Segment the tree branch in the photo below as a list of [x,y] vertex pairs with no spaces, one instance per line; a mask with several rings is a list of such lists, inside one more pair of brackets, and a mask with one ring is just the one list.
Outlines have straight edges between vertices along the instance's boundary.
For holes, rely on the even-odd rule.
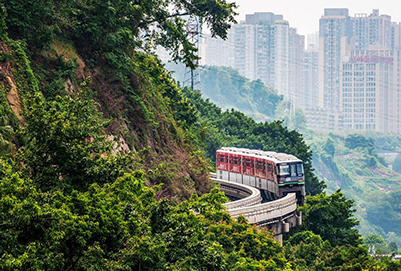
[[[172,14],[168,16],[165,18],[163,18],[164,20],[169,18],[183,16],[191,14],[187,12],[185,13],[178,13]],[[156,22],[160,21],[158,20],[160,19],[152,19],[154,20],[145,21],[140,24],[150,24]]]

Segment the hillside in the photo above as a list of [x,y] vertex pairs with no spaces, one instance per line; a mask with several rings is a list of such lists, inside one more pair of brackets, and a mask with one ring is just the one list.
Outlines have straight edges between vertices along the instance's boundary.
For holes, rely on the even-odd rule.
[[[313,159],[313,166],[315,167],[317,175],[325,180],[328,192],[333,192],[340,188],[349,197],[355,200],[357,209],[356,215],[361,223],[360,228],[362,234],[366,235],[374,233],[378,233],[387,239],[388,242],[395,241],[400,247],[401,243],[401,232],[399,226],[401,222],[400,218],[401,210],[398,203],[400,198],[401,188],[401,175],[395,171],[389,169],[387,162],[376,153],[381,151],[379,150],[384,136],[388,139],[389,135],[355,134],[347,135],[337,135],[330,133],[324,136],[317,134],[313,136],[308,136],[305,140],[309,143],[314,154]],[[384,140],[387,142],[397,142],[397,136],[393,135],[392,140]],[[393,147],[397,149],[397,143]]]
[[[385,258],[379,261],[370,256],[355,226],[359,223],[354,217],[353,203],[339,191],[329,196],[321,192],[325,185],[313,174],[311,151],[301,134],[283,127],[281,122],[257,123],[237,110],[224,111],[192,90],[179,88],[150,50],[155,44],[170,49],[173,57],[193,67],[195,49],[186,39],[182,15],[173,10],[201,17],[215,35],[225,37],[229,22],[234,22],[236,4],[220,1],[95,1],[22,1],[11,0],[0,2],[0,270],[323,270],[358,269],[395,270],[401,268],[400,264]],[[274,241],[272,232],[248,224],[244,217],[232,219],[223,204],[228,200],[218,187],[210,187],[208,177],[214,150],[223,145],[236,145],[292,152],[304,160],[307,171],[310,196],[302,210],[305,217],[303,226],[289,236],[283,246]]]
[[[227,67],[205,66],[199,68],[199,73],[203,98],[209,99],[218,106],[224,109],[229,109],[233,108],[241,112],[259,122],[270,121],[274,119],[276,109],[279,103],[283,100],[282,96],[277,94],[277,91],[267,87],[259,80],[252,81],[240,75],[237,70]],[[173,71],[172,77],[182,85],[186,82],[185,73],[186,70],[182,64],[168,63],[166,66],[167,69]]]
[[[305,120],[302,110],[297,109],[293,118],[290,119],[283,103],[279,106],[270,106],[271,101],[269,97],[275,96],[271,91],[269,96],[260,95],[262,105],[265,101],[265,106],[250,106],[259,103],[258,96],[251,96],[252,90],[249,86],[256,82],[242,77],[236,72],[229,68],[221,67],[205,67],[201,70],[202,87],[202,96],[211,102],[220,105],[224,108],[238,108],[240,104],[246,105],[243,112],[252,119],[236,116],[231,118],[244,119],[245,125],[237,135],[231,125],[238,127],[240,120],[231,121],[227,117],[230,111],[221,114],[225,117],[219,117],[215,114],[211,117],[212,123],[208,125],[220,127],[222,134],[228,134],[229,137],[211,138],[211,146],[229,144],[237,146],[288,152],[297,155],[297,148],[290,144],[286,148],[279,139],[281,137],[273,138],[267,134],[259,134],[262,129],[253,127],[268,125],[261,123],[257,124],[258,116],[265,115],[266,108],[270,107],[279,119],[284,120],[281,124],[303,133],[300,136],[305,138],[305,142],[313,156],[313,167],[307,167],[315,171],[307,179],[311,179],[311,185],[307,186],[307,191],[313,195],[323,190],[317,179],[323,180],[329,194],[333,193],[340,188],[350,198],[356,201],[356,215],[360,223],[359,229],[364,236],[377,233],[384,237],[388,243],[395,241],[401,248],[401,233],[399,229],[401,211],[396,203],[389,206],[388,202],[396,202],[399,198],[399,194],[401,190],[401,175],[395,171],[389,169],[387,164],[376,152],[389,152],[393,154],[401,151],[401,140],[398,136],[368,133],[360,138],[356,137],[354,145],[346,146],[347,134],[338,135],[331,133],[315,133],[306,129]],[[369,142],[368,137],[373,139],[371,149],[360,148],[358,144],[365,141]],[[393,162],[393,169],[401,171],[401,155]],[[183,69],[176,69],[175,76],[178,80],[182,80]],[[207,151],[212,160],[215,148]],[[243,82],[234,86],[229,82]],[[259,142],[255,142],[255,134],[262,137],[257,137]],[[305,162],[309,158],[302,157]],[[244,131],[249,131],[249,137]],[[207,77],[210,81],[202,79]],[[245,86],[249,88],[244,92]],[[268,116],[274,118],[274,114]],[[257,129],[256,133],[251,129]]]
[[[197,156],[200,149],[187,140],[192,137],[190,127],[194,119],[194,113],[190,105],[183,100],[177,87],[160,66],[157,58],[140,52],[139,47],[134,51],[126,49],[127,43],[140,44],[131,36],[124,36],[121,30],[128,26],[115,24],[106,26],[100,17],[90,17],[99,15],[97,11],[108,7],[98,6],[98,10],[92,7],[63,3],[58,6],[42,4],[28,1],[23,3],[11,1],[6,5],[8,17],[6,17],[7,35],[0,43],[1,71],[2,108],[8,113],[4,122],[10,124],[15,130],[19,130],[19,124],[24,122],[21,115],[25,108],[24,100],[39,90],[49,102],[59,95],[81,96],[85,99],[90,98],[96,101],[98,109],[103,113],[103,117],[111,120],[105,132],[116,139],[125,151],[145,151],[145,169],[157,169],[151,179],[149,185],[165,183],[159,195],[180,199],[188,198],[191,194],[205,192],[208,188],[208,163]],[[86,17],[81,17],[74,13],[58,18],[57,16],[79,7]],[[84,21],[97,19],[89,28],[79,27]],[[12,138],[15,147],[24,144],[17,137]],[[32,17],[23,15],[25,10],[32,10]],[[166,167],[175,168],[174,172],[167,171]],[[54,20],[41,20],[46,17]],[[101,35],[107,39],[101,40]]]

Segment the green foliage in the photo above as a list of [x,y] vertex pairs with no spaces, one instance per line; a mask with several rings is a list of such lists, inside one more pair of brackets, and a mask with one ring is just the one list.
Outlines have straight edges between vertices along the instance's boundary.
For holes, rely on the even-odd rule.
[[20,151],[16,162],[0,160],[0,254],[0,270],[30,269],[52,270],[57,269],[138,270],[188,270],[243,269],[252,266],[259,267],[263,270],[283,270],[287,266],[280,244],[273,241],[272,233],[251,227],[243,218],[234,222],[222,204],[228,200],[218,188],[213,188],[208,195],[190,197],[190,201],[174,204],[166,200],[155,201],[155,193],[160,187],[149,188],[145,186],[149,174],[137,169],[130,154],[112,154],[113,142],[106,141],[102,133],[103,123],[91,101],[85,101],[77,97],[58,97],[53,101],[45,101],[42,95],[36,94],[26,102],[25,127],[21,130],[26,143]]
[[294,117],[290,118],[289,119],[289,123],[287,126],[291,129],[293,129],[299,132],[305,132],[306,130],[306,118],[304,114],[302,109],[298,108],[295,110],[295,114]]
[[376,167],[378,163],[375,157],[372,156],[368,158],[368,160],[367,165],[372,168]]
[[56,22],[57,20],[53,3],[48,0],[26,1],[20,1],[11,0],[3,2],[8,14],[6,21],[10,38],[15,39],[23,39],[31,46],[40,49],[48,47],[55,35],[57,28]]
[[333,157],[335,153],[335,148],[333,140],[332,140],[329,138],[328,138],[325,145],[324,144],[323,150],[328,154]]
[[7,112],[4,107],[0,104],[0,155],[5,155],[11,152],[12,146],[12,127],[9,125],[7,116]]
[[[210,99],[213,103],[222,108],[234,108],[257,120],[272,120],[274,116],[277,105],[284,98],[278,95],[276,91],[267,87],[259,80],[252,81],[240,75],[237,70],[227,67],[206,66],[199,69],[202,83],[202,93],[203,97]],[[185,71],[180,64],[173,64],[171,63],[167,65],[167,69],[174,70],[173,77],[178,81],[183,83],[185,79],[184,75]]]
[[400,203],[401,191],[395,191],[387,193],[381,191],[377,191],[367,194],[370,200],[364,204],[366,204],[366,208],[367,218],[373,225],[380,226],[386,232],[394,232],[398,235],[401,235],[401,230],[399,226],[401,222],[401,207]]
[[[173,59],[180,59],[190,66],[194,66],[193,62],[196,58],[194,46],[187,40],[186,31],[183,15],[191,15],[198,16],[211,30],[212,34],[225,38],[230,23],[235,22],[234,18],[236,5],[225,1],[217,0],[197,1],[189,2],[182,0],[172,0],[164,1],[156,0],[135,2],[123,0],[113,1],[59,1],[56,5],[49,0],[29,1],[19,1],[12,0],[4,2],[9,16],[6,22],[9,28],[10,37],[14,39],[26,39],[30,47],[41,49],[49,47],[55,37],[63,35],[64,39],[71,39],[82,54],[89,57],[94,62],[99,61],[101,55],[107,63],[115,68],[126,62],[133,50],[139,47],[146,48],[147,44],[161,45],[172,51]],[[146,43],[142,45],[141,33],[146,33]]]
[[[381,236],[377,234],[373,233],[366,236],[365,236],[364,240],[366,245],[368,245],[370,251],[375,254],[388,254],[392,252],[392,251],[389,247],[385,242],[382,236]],[[395,242],[391,242],[396,246]]]
[[[355,200],[357,210],[355,215],[361,223],[359,228],[362,236],[374,232],[384,237],[395,230],[394,226],[389,227],[389,221],[398,221],[399,213],[395,206],[388,206],[382,195],[393,193],[400,190],[400,185],[399,183],[400,175],[387,167],[387,163],[392,164],[396,170],[397,162],[392,162],[391,158],[396,157],[397,145],[400,139],[396,135],[373,133],[366,133],[359,135],[344,136],[341,134],[329,134],[309,134],[305,136],[314,153],[313,164],[320,178],[325,179],[328,187],[327,193],[333,193],[340,187],[343,193],[348,197]],[[332,141],[335,149],[334,156],[330,155],[330,150],[326,147],[329,141]],[[395,241],[399,247],[401,243],[398,236],[393,237],[386,242]],[[386,218],[381,220],[381,214],[373,209],[379,209],[386,214]],[[393,151],[385,150],[385,141],[389,142]],[[372,210],[375,215],[369,215]],[[382,153],[386,160],[383,159]],[[375,142],[374,147],[372,142]]]
[[7,29],[5,21],[7,15],[6,10],[3,4],[0,4],[0,40],[1,40],[5,37],[7,33]]
[[342,246],[332,247],[328,241],[323,241],[321,237],[309,231],[305,231],[296,234],[287,241],[285,247],[285,254],[293,269],[298,270],[398,270],[399,264],[388,259],[385,259],[381,261],[376,261],[371,257],[369,255],[367,249],[361,246]]
[[309,148],[305,143],[301,134],[295,131],[290,131],[285,127],[282,126],[282,122],[276,121],[269,123],[257,123],[251,118],[246,116],[242,113],[234,110],[222,112],[221,109],[207,100],[203,100],[200,93],[187,89],[183,92],[188,98],[189,102],[195,105],[200,115],[201,122],[198,124],[204,126],[208,133],[205,139],[206,151],[211,160],[215,162],[215,151],[222,146],[234,146],[254,149],[258,149],[290,153],[296,156],[304,162],[306,189],[307,193],[314,195],[322,192],[325,186],[323,182],[317,179],[313,172],[311,161],[312,159],[312,154]]
[[394,253],[398,252],[398,247],[396,243],[396,242],[393,241],[389,243],[388,246],[391,252]]
[[173,270],[186,270],[190,268],[198,270],[233,270],[252,265],[263,267],[259,270],[284,270],[286,262],[280,245],[273,241],[271,233],[251,227],[242,219],[233,222],[221,204],[227,200],[223,193],[216,189],[201,197],[193,196],[190,201],[175,206],[164,200],[157,202],[154,198],[154,190],[144,186],[144,174],[138,171],[118,178],[113,182],[102,187],[93,183],[87,190],[64,193],[60,191],[44,193],[36,189],[32,181],[23,180],[20,174],[14,172],[11,166],[1,160],[0,183],[0,216],[2,220],[0,235],[0,251],[3,255],[0,259],[0,269],[7,270],[27,268],[38,269],[91,269],[112,270],[116,269]]
[[394,170],[399,173],[401,173],[401,154],[398,154],[396,158],[393,163],[393,170]]
[[299,208],[303,213],[303,222],[301,227],[295,228],[295,231],[310,231],[321,236],[323,240],[329,241],[332,246],[346,245],[357,246],[362,243],[361,236],[355,228],[359,223],[353,216],[355,212],[354,205],[354,201],[347,199],[340,189],[333,194],[327,196],[324,192],[315,196],[307,196],[305,205]]
[[25,140],[25,146],[20,149],[19,160],[30,178],[43,190],[56,189],[81,189],[89,186],[92,182],[103,183],[111,181],[122,175],[122,170],[125,166],[124,161],[117,155],[112,155],[112,151],[114,142],[105,140],[102,130],[106,123],[100,119],[92,101],[69,97],[57,97],[53,102],[46,102],[41,94],[37,93],[34,97],[26,102],[27,109],[24,116],[27,124],[22,131],[22,136]]
[[345,140],[345,146],[351,149],[359,148],[368,150],[369,155],[370,153],[371,155],[374,150],[374,143],[373,139],[369,138],[370,139],[365,138],[363,135],[355,134],[349,134]]

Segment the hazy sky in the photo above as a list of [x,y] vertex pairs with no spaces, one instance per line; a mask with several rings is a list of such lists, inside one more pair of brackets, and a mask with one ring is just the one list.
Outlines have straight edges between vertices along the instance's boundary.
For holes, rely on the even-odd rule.
[[241,20],[245,20],[245,14],[251,14],[255,12],[272,12],[276,14],[282,14],[289,23],[290,27],[294,27],[298,29],[298,33],[305,35],[318,31],[320,18],[324,12],[324,8],[348,8],[351,16],[352,16],[356,13],[365,13],[370,14],[373,9],[379,9],[381,14],[391,15],[392,21],[401,22],[401,0],[302,0],[229,0],[229,2],[235,1],[239,6],[236,12],[240,14],[236,18],[238,22]]

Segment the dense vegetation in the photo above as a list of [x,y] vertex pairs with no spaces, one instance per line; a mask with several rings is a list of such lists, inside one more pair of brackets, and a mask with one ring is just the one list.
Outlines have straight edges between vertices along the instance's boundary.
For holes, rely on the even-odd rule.
[[[185,98],[155,57],[145,52],[148,45],[159,44],[171,49],[174,56],[191,66],[194,59],[193,48],[186,40],[181,13],[200,15],[212,29],[212,33],[223,36],[233,16],[234,5],[221,1],[102,1],[19,1],[9,0],[0,3],[0,215],[0,270],[253,270],[374,269],[393,270],[401,266],[388,260],[379,262],[368,256],[367,248],[359,244],[359,235],[354,233],[353,204],[337,192],[338,208],[320,204],[333,199],[320,193],[325,185],[313,175],[310,150],[299,133],[284,128],[280,122],[258,124],[238,111],[223,111],[194,92],[186,89],[186,95],[193,105]],[[204,147],[209,153],[223,144],[235,145],[240,143],[250,147],[290,151],[305,160],[312,196],[304,207],[306,232],[295,233],[284,247],[273,240],[272,233],[249,225],[243,217],[233,221],[222,205],[228,199],[216,188],[209,189],[208,180],[208,161],[200,147]],[[310,226],[316,217],[315,206],[328,214],[318,228]],[[341,209],[346,223],[339,223],[333,215]],[[144,42],[140,33],[149,33]],[[354,235],[356,240],[340,237]],[[322,256],[311,259],[310,255]]]
[[[137,150],[148,149],[149,154],[146,160],[147,168],[155,168],[163,164],[157,174],[149,180],[152,184],[164,183],[162,194],[178,198],[188,198],[192,193],[208,191],[208,163],[198,155],[199,148],[192,144],[192,132],[189,128],[194,118],[194,113],[178,92],[178,88],[160,65],[158,58],[146,53],[151,46],[161,45],[171,50],[174,59],[178,59],[191,66],[196,58],[194,53],[196,49],[186,39],[183,14],[193,14],[201,17],[204,23],[210,26],[213,34],[224,37],[229,24],[233,19],[235,5],[215,0],[189,3],[185,1],[93,1],[51,1],[47,0],[29,1],[19,1],[7,0],[2,2],[2,40],[1,44],[3,77],[2,84],[4,101],[11,100],[14,115],[24,108],[23,100],[39,89],[48,101],[59,95],[82,93],[96,101],[105,118],[111,119],[105,132],[118,138],[125,150]],[[12,127],[18,131],[19,124],[10,113],[2,122],[4,127]],[[25,60],[30,62],[28,75],[35,78],[24,79],[26,67],[22,65]],[[8,146],[10,139],[5,130],[1,145]],[[171,174],[165,169],[166,165],[177,168],[178,174]],[[36,90],[32,86],[20,85],[26,83],[31,84],[32,80],[37,81]],[[16,146],[24,143],[15,137],[14,142]],[[7,88],[13,89],[12,95],[6,93]],[[8,104],[3,104],[4,111],[9,109]]]
[[[313,165],[316,169],[315,173],[321,179],[325,180],[328,194],[333,193],[340,187],[347,197],[354,199],[356,204],[356,215],[360,223],[359,227],[364,236],[377,233],[384,237],[387,244],[395,242],[401,247],[400,217],[401,211],[398,204],[401,187],[399,182],[401,170],[401,137],[395,135],[374,133],[356,134],[341,134],[312,132],[306,128],[306,119],[301,109],[297,109],[292,113],[286,101],[281,101],[280,106],[274,105],[275,112],[271,117],[282,120],[281,124],[302,134],[313,153]],[[253,90],[250,81],[228,67],[201,67],[203,97],[209,98],[211,102],[226,108],[238,108],[240,103],[250,105],[240,108],[245,114],[259,120],[265,119],[257,117],[264,114],[265,107],[254,106],[258,101],[257,96],[252,96]],[[248,142],[248,138],[239,142],[237,136],[226,139],[223,135],[218,141],[222,145],[233,144],[237,146],[255,146],[262,149],[262,146]],[[231,125],[218,117],[212,116],[207,128],[213,131],[214,126],[221,128],[216,129],[223,134],[228,133],[224,127]],[[244,130],[249,132],[250,138],[254,137],[254,131],[249,127],[261,125],[244,118]],[[276,148],[282,143],[274,143],[275,147],[265,143],[263,148],[287,151],[295,153],[297,148]],[[176,71],[173,75],[179,80],[183,80],[183,71],[170,63],[167,67]],[[377,153],[382,153],[389,158],[387,162]],[[388,170],[388,164],[391,164],[394,171]],[[244,82],[244,84],[230,84],[230,82]],[[268,142],[276,142],[267,136]],[[208,152],[212,158],[214,149]],[[226,82],[232,87],[225,88]],[[215,142],[207,146],[219,145]],[[319,189],[314,193],[320,193],[323,189]],[[248,135],[239,135],[243,139]],[[269,90],[271,98],[274,93]],[[268,104],[271,99],[265,98]],[[310,160],[307,156],[302,159]]]
[[[319,176],[326,179],[328,191],[332,192],[341,187],[342,191],[349,197],[355,200],[357,209],[356,216],[361,223],[360,228],[363,235],[367,236],[375,233],[385,237],[387,244],[394,242],[401,246],[400,218],[401,210],[398,203],[400,197],[401,189],[399,181],[401,176],[396,172],[388,168],[388,163],[397,163],[396,159],[387,161],[382,157],[377,154],[383,150],[387,151],[392,148],[396,151],[398,141],[397,136],[383,135],[365,135],[360,134],[336,135],[331,133],[323,137],[320,135],[307,136],[307,142],[309,142],[314,153],[313,163]],[[389,148],[390,143],[393,147]]]
[[27,100],[26,122],[22,135],[27,143],[20,150],[16,160],[0,159],[0,215],[1,219],[0,266],[2,270],[28,269],[33,270],[77,269],[82,270],[182,270],[189,266],[194,269],[233,269],[246,270],[254,266],[268,265],[277,270],[285,268],[286,264],[282,248],[272,238],[271,233],[251,227],[244,219],[233,221],[221,205],[228,199],[216,188],[202,197],[192,196],[190,200],[177,205],[165,200],[156,201],[155,193],[161,186],[150,188],[145,186],[146,179],[153,173],[141,170],[140,161],[130,154],[113,154],[113,141],[106,141],[98,123],[102,123],[90,101],[82,101],[78,96],[74,99],[56,97],[54,102],[47,102],[38,94],[31,100]]
[[[204,66],[199,68],[202,94],[204,98],[208,98],[219,107],[225,109],[229,109],[233,108],[241,112],[257,121],[273,121],[277,106],[283,99],[275,90],[265,86],[261,80],[252,81],[240,75],[237,70],[227,67]],[[188,78],[185,78],[185,70],[182,64],[169,63],[165,66],[170,70],[174,71],[172,75],[179,83],[184,84]]]
[[215,161],[215,151],[222,146],[234,146],[255,149],[268,150],[293,154],[299,158],[304,162],[306,185],[307,194],[315,195],[322,192],[325,186],[323,182],[317,179],[313,172],[312,163],[312,153],[304,141],[302,135],[294,130],[291,131],[282,125],[281,121],[258,123],[251,118],[246,116],[242,113],[233,109],[224,111],[209,101],[202,98],[200,93],[187,89],[184,93],[191,103],[195,105],[200,115],[199,125],[204,126],[207,130],[207,134],[205,140],[205,145],[206,151],[211,160]]

